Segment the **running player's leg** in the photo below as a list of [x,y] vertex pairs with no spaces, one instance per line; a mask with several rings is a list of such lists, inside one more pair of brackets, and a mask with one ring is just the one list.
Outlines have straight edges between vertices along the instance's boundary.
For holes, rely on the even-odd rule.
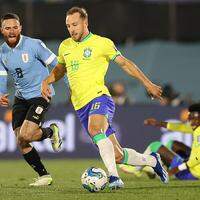
[[[36,150],[33,146],[28,143],[26,145],[22,145],[19,143],[18,142],[18,146],[25,160],[30,166],[32,168],[37,172],[39,176],[44,178],[47,179],[48,183],[52,183],[52,179],[42,163],[38,154]],[[28,110],[28,106],[26,101],[22,100],[16,98],[13,107],[13,113],[12,111],[13,117],[12,124],[15,135],[16,135],[17,138],[20,132],[21,126],[26,116],[27,110]]]
[[23,123],[18,136],[18,140],[21,145],[22,146],[34,141],[41,141],[47,138],[51,138],[52,142],[52,146],[54,150],[55,151],[59,151],[61,144],[62,143],[60,138],[59,135],[58,127],[54,124],[50,125],[50,127],[42,128],[40,126],[43,120],[44,116],[44,115],[48,109],[49,105],[45,99],[41,98],[35,98],[28,101],[30,105],[30,107],[27,113],[26,118]]
[[89,134],[93,141],[98,147],[99,149],[100,155],[108,171],[109,177],[109,187],[112,189],[117,189],[123,187],[124,185],[120,178],[119,177],[117,170],[113,145],[109,138],[106,136],[106,132],[109,125],[108,120],[109,116],[114,114],[114,110],[115,108],[114,103],[111,98],[105,95],[96,98],[92,101],[89,109],[88,118],[88,125],[87,129]]
[[[152,152],[157,153],[159,153],[161,157],[162,161],[163,162],[165,166],[169,167],[175,155],[175,153],[163,145],[162,144],[160,141],[156,141],[149,144],[144,153],[145,154],[151,154]],[[142,167],[137,167],[137,170],[141,170],[144,168]],[[122,170],[126,172],[126,168],[122,168],[124,169]]]
[[[151,166],[154,170],[160,177],[163,182],[168,182],[168,177],[167,173],[162,166],[158,155],[154,153],[149,154],[151,155],[145,154],[143,154],[139,153],[133,149],[127,148],[122,148],[116,138],[114,134],[110,134],[109,137],[113,144],[117,163],[123,163],[128,165],[139,166]],[[108,132],[107,134],[109,134]]]
[[[94,114],[89,116],[88,130],[95,144],[98,146],[100,155],[108,171],[110,181],[110,185],[111,183],[113,184],[109,186],[113,189],[123,187],[123,182],[122,184],[120,179],[119,181],[119,176],[117,170],[113,145],[109,138],[107,137],[105,133],[108,127],[108,122],[106,116]],[[120,182],[119,185],[114,181]]]

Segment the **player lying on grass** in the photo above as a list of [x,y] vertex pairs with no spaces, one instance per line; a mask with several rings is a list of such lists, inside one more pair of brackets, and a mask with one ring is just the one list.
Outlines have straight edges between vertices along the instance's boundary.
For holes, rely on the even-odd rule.
[[[179,123],[175,123],[159,121],[155,119],[149,119],[145,120],[145,124],[148,125],[167,128],[169,130],[173,131],[177,131],[185,133],[189,133],[193,134],[193,142],[191,148],[180,142],[176,141],[170,141],[166,147],[160,141],[153,142],[148,146],[145,152],[155,152],[159,153],[162,159],[164,165],[168,168],[168,172],[170,176],[175,175],[176,178],[180,180],[196,180],[200,179],[200,103],[194,104],[189,107],[189,114],[188,118],[189,124]],[[123,166],[122,170],[128,172],[135,172],[137,175],[142,168],[138,167],[134,168],[128,167]]]

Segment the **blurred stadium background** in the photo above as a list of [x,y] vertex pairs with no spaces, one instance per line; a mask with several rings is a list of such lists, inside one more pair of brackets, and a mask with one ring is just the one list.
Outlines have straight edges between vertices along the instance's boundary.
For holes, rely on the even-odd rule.
[[[0,0],[0,15],[9,12],[15,12],[22,18],[23,34],[42,39],[50,49],[56,53],[60,42],[68,36],[65,24],[65,13],[71,7],[76,5],[84,7],[88,10],[89,17],[90,29],[93,33],[108,37],[113,40],[120,51],[126,56],[135,62],[154,82],[163,85],[165,101],[161,106],[158,102],[150,100],[141,84],[129,77],[124,73],[115,65],[111,63],[106,79],[106,81],[117,104],[116,114],[114,120],[114,125],[118,132],[117,136],[123,145],[130,146],[139,151],[143,151],[148,143],[156,139],[161,140],[165,143],[170,139],[175,138],[190,145],[192,136],[179,133],[170,133],[165,130],[158,130],[143,126],[143,120],[149,117],[154,117],[161,120],[180,120],[179,114],[182,109],[187,107],[189,103],[199,101],[200,93],[199,85],[200,61],[199,57],[200,49],[200,0],[84,0],[80,1],[68,0]],[[70,104],[66,81],[63,80],[55,84],[56,94],[53,100],[53,104],[46,118],[48,124],[52,121],[56,121],[60,128],[64,141],[63,148],[61,152],[57,154],[53,153],[48,141],[41,143],[35,143],[36,147],[43,155],[43,157],[59,158],[92,158],[97,156],[97,152],[94,147],[91,151],[92,145],[89,138],[80,125]],[[16,146],[15,138],[11,126],[11,114],[9,109],[0,108],[0,158],[21,158]],[[13,91],[12,80],[9,80],[9,86],[10,99],[13,100]]]

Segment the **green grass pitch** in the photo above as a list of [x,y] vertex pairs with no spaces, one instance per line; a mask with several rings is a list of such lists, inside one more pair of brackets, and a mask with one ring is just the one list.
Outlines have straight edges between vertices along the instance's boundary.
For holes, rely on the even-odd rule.
[[80,177],[83,171],[88,167],[95,166],[104,168],[101,162],[97,160],[83,160],[79,159],[71,160],[68,159],[64,160],[45,160],[44,162],[46,166],[51,173],[54,180],[53,184],[50,186],[37,188],[29,187],[28,185],[36,175],[23,160],[0,160],[0,200],[69,200],[117,200],[181,200],[195,200],[200,198],[200,181],[180,181],[171,179],[169,184],[166,185],[161,183],[158,179],[150,180],[146,177],[136,178],[132,175],[128,174],[120,173],[121,177],[125,184],[125,188],[117,191],[110,191],[107,189],[99,193],[90,193],[81,188]]

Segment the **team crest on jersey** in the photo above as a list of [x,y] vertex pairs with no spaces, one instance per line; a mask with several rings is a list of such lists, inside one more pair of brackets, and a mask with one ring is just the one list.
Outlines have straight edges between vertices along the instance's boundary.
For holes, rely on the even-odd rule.
[[23,53],[22,55],[22,59],[24,63],[26,63],[30,60],[29,59],[28,53]]
[[85,58],[89,58],[90,57],[92,53],[92,49],[90,48],[85,48],[84,51],[83,55]]

